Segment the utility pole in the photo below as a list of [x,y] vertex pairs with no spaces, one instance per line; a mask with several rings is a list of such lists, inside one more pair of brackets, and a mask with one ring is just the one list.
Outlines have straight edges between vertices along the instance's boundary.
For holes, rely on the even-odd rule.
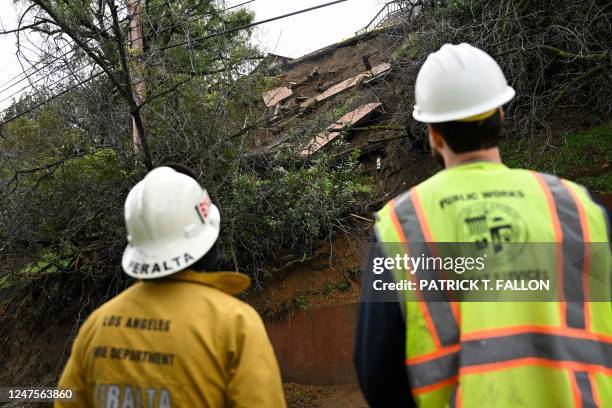
[[[132,86],[135,102],[139,107],[144,100],[146,95],[146,85],[144,77],[145,66],[144,65],[144,36],[141,21],[141,0],[127,0],[127,12],[130,20],[129,31],[129,38],[130,48],[136,57],[133,73],[134,84]],[[134,149],[137,153],[142,146],[141,134],[144,130],[146,126],[141,112],[132,115],[132,129]]]

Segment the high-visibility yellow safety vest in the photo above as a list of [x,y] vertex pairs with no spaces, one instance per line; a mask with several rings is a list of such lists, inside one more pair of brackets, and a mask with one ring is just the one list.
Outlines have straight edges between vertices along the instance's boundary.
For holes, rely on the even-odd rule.
[[[608,301],[575,301],[588,298],[590,268],[604,268],[605,279],[595,284],[610,287],[611,255],[607,244],[604,256],[594,259],[566,248],[566,243],[587,242],[609,243],[610,228],[603,210],[592,201],[583,187],[555,176],[518,169],[511,169],[499,163],[472,162],[442,171],[388,203],[377,215],[375,230],[379,242],[398,243],[423,242],[474,242],[474,235],[478,238],[499,232],[495,225],[510,225],[507,240],[550,243],[559,248],[556,266],[561,289],[573,302],[457,302],[429,301],[425,295],[403,304],[406,323],[406,365],[412,393],[419,407],[612,407],[612,304]],[[565,273],[569,263],[581,265],[578,273]]]

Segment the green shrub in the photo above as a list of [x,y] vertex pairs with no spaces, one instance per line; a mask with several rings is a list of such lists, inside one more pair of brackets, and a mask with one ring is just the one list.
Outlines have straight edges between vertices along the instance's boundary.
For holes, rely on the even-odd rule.
[[560,136],[544,144],[541,138],[523,140],[522,145],[518,145],[515,138],[507,138],[500,146],[504,162],[511,167],[524,167],[554,174],[578,182],[594,193],[612,191],[612,126],[608,123],[592,128]]

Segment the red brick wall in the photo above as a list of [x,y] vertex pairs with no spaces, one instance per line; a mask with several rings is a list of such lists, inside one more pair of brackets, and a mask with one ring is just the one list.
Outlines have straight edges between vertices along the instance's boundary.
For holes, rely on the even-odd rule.
[[357,383],[352,362],[353,345],[358,303],[347,304],[295,312],[285,320],[281,322],[266,322],[267,331],[274,348],[282,373],[283,381],[314,385],[332,385]]

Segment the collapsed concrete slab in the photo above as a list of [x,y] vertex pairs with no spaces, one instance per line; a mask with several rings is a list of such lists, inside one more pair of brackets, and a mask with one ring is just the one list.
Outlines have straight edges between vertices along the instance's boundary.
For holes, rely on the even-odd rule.
[[304,157],[307,157],[315,153],[329,143],[336,139],[344,128],[358,124],[364,120],[377,109],[381,106],[381,102],[375,102],[373,103],[365,104],[341,117],[341,118],[332,125],[328,127],[326,131],[320,133],[312,139],[310,143],[305,148],[301,150],[299,154]]
[[275,89],[274,89],[264,93],[262,97],[266,106],[272,107],[280,103],[288,98],[293,95],[293,91],[287,87],[280,87]]
[[390,63],[383,63],[373,67],[370,72],[372,77],[378,77],[387,73],[391,70],[391,66]]
[[344,91],[360,84],[363,82],[369,82],[377,79],[385,75],[391,71],[391,65],[388,63],[383,63],[372,67],[372,69],[361,73],[336,84],[330,87],[321,93],[311,97],[302,102],[299,106],[303,109],[307,109],[313,106],[314,104],[322,102]]
[[360,73],[360,74],[345,80],[329,88],[320,94],[316,96],[317,102],[321,102],[341,92],[354,86],[359,84],[362,80],[369,75],[366,73]]
[[369,80],[385,74],[390,71],[391,67],[390,63],[385,63],[372,67],[371,70],[363,72],[355,76],[345,80],[329,88],[320,94],[316,96],[316,101],[321,102],[335,95],[359,84],[365,79]]

